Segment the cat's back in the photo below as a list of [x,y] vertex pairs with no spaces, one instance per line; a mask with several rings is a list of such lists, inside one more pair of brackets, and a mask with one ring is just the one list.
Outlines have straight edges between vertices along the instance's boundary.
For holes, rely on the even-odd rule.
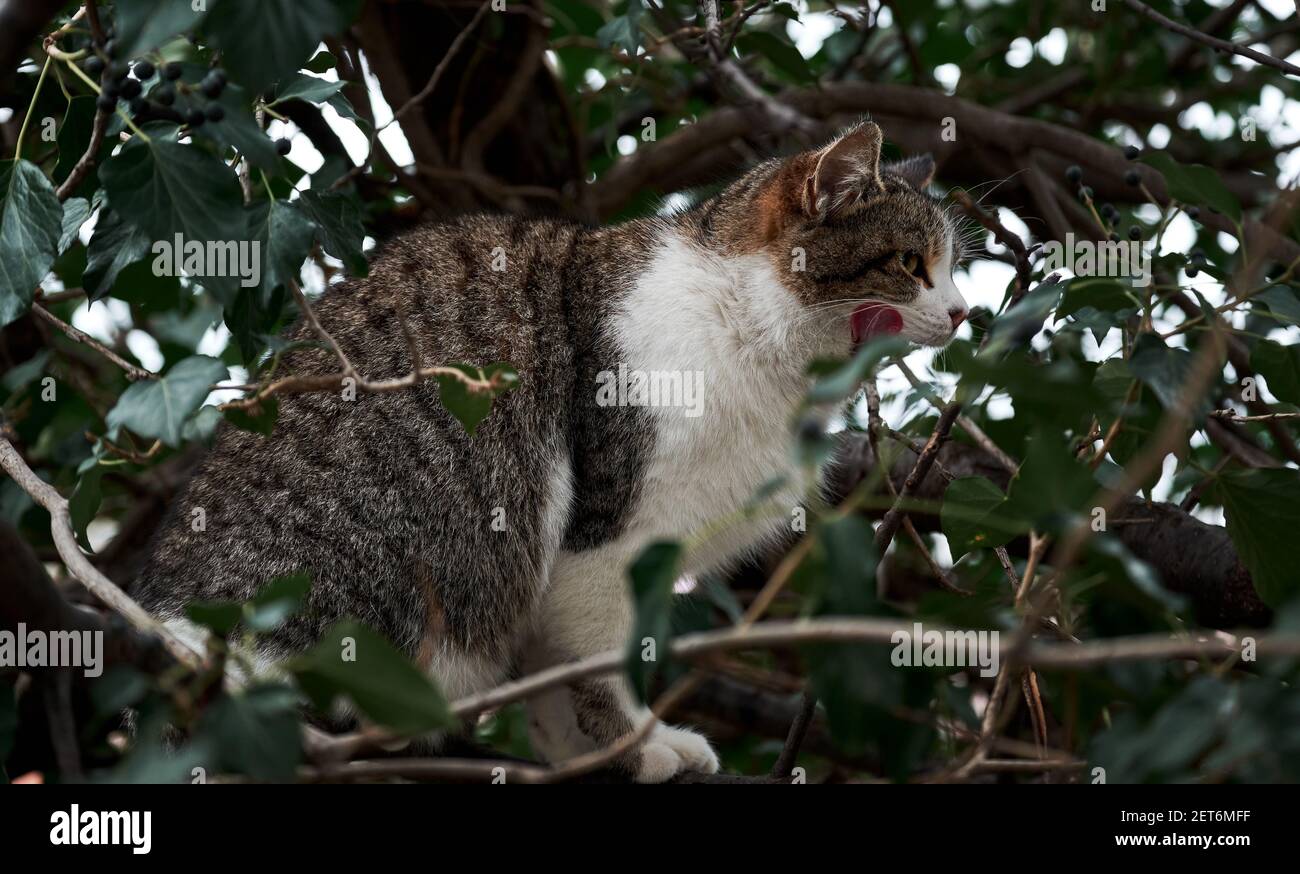
[[[410,373],[414,365],[511,363],[520,373],[518,385],[500,396],[472,438],[444,407],[433,379],[397,391],[331,390],[283,396],[270,437],[222,425],[209,452],[160,532],[135,591],[146,607],[162,615],[178,615],[190,600],[246,599],[271,577],[308,568],[317,577],[311,600],[323,610],[285,630],[303,642],[320,632],[324,618],[344,614],[368,616],[395,640],[409,641],[398,621],[419,569],[403,565],[414,553],[453,551],[462,555],[502,548],[499,541],[468,544],[480,534],[465,530],[471,521],[489,521],[506,506],[517,520],[542,502],[538,472],[553,468],[570,431],[577,368],[574,361],[590,318],[566,290],[576,272],[583,226],[565,222],[471,215],[452,222],[424,226],[386,243],[375,256],[368,276],[334,284],[311,305],[319,321],[365,381],[390,380]],[[275,375],[340,373],[341,361],[302,319],[285,336],[301,344],[285,356]]]

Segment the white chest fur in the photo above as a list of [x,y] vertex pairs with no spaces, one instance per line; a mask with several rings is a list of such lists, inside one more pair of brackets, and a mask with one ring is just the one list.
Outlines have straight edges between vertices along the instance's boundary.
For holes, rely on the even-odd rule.
[[[797,331],[803,306],[777,281],[773,270],[760,255],[721,258],[672,235],[640,278],[614,323],[629,372],[650,383],[694,385],[696,394],[660,392],[656,403],[646,404],[655,425],[655,441],[639,502],[619,545],[633,552],[652,539],[708,536],[689,553],[688,570],[702,570],[745,549],[782,524],[789,524],[805,485],[792,455],[792,421],[806,390],[806,351],[801,350]],[[740,513],[763,485],[783,476],[788,484],[766,503],[766,517],[743,519]]]

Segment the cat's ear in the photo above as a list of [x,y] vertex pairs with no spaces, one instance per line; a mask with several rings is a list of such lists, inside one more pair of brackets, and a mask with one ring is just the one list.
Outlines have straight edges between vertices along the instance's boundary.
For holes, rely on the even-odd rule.
[[883,167],[884,172],[901,177],[915,189],[923,192],[933,180],[936,170],[935,162],[932,156],[927,153],[914,156],[895,162],[890,162]]
[[805,180],[803,201],[805,210],[809,217],[820,220],[852,209],[866,196],[885,191],[879,176],[879,162],[883,137],[879,126],[871,122],[863,122],[844,134],[816,155],[812,171]]

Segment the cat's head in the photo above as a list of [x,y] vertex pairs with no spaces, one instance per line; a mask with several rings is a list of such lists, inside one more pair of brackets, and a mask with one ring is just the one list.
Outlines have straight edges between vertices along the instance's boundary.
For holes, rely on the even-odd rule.
[[894,333],[917,344],[945,346],[969,311],[951,276],[959,256],[957,233],[937,199],[925,192],[936,169],[929,155],[881,165],[882,132],[876,124],[864,121],[822,148],[797,154],[781,162],[757,194],[756,215],[759,239],[782,283],[805,308],[809,320],[824,325],[834,343],[852,349],[870,337]]

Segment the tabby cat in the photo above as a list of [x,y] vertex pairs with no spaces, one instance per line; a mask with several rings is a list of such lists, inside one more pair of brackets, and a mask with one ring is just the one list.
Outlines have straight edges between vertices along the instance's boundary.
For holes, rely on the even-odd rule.
[[[680,213],[596,228],[561,220],[479,214],[420,228],[384,246],[367,278],[333,285],[314,306],[320,321],[364,375],[379,379],[409,373],[412,357],[397,314],[402,312],[422,362],[511,361],[521,375],[472,436],[441,406],[432,382],[401,392],[285,397],[271,438],[225,427],[165,524],[135,594],[187,641],[202,641],[183,609],[195,600],[246,600],[272,577],[309,569],[315,581],[303,610],[263,641],[267,665],[307,647],[334,621],[350,615],[381,632],[432,675],[451,699],[493,686],[513,674],[627,645],[633,617],[626,568],[648,542],[691,535],[740,509],[761,485],[785,475],[784,507],[797,505],[809,484],[792,457],[791,421],[808,388],[807,367],[815,357],[844,356],[872,334],[895,333],[920,344],[944,345],[967,313],[950,274],[957,256],[954,229],[927,188],[935,166],[928,156],[880,165],[881,130],[866,121],[819,149],[760,164],[714,197]],[[621,678],[582,681],[530,701],[529,724],[536,752],[553,762],[607,745],[648,717]],[[684,770],[715,771],[719,762],[707,739],[692,730],[662,724],[623,764],[638,781],[661,782]],[[788,523],[789,515],[720,526],[687,554],[684,572],[699,573],[731,563]],[[606,390],[612,378],[698,380],[696,404],[674,403],[675,394]],[[286,357],[285,371],[336,374],[339,362],[326,350],[308,345]],[[307,340],[312,330],[300,322],[287,336]],[[203,531],[190,523],[201,507]]]

